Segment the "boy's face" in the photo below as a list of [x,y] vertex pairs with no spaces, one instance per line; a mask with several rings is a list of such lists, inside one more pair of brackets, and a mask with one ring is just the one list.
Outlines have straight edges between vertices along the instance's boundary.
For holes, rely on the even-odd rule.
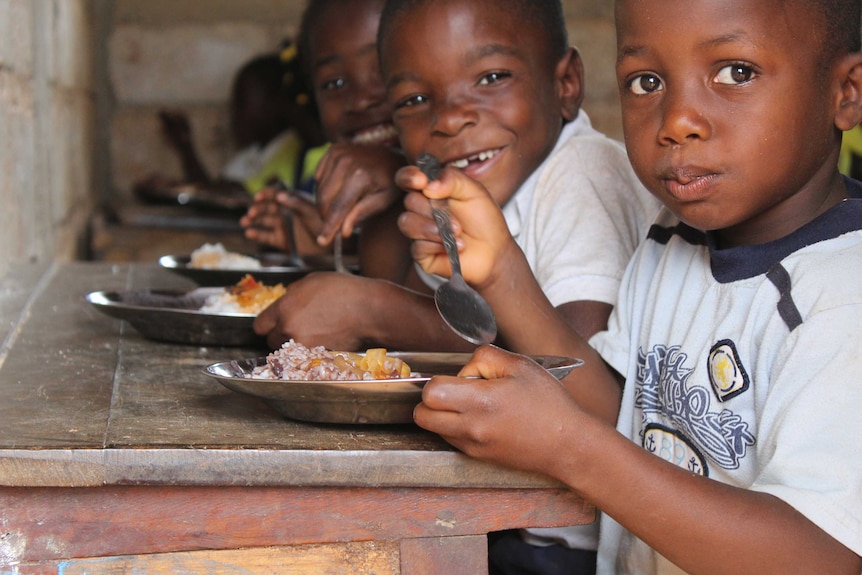
[[618,76],[621,94],[626,145],[635,170],[645,185],[685,222],[702,230],[721,230],[722,244],[759,243],[780,238],[813,218],[824,201],[823,194],[834,185],[840,138],[834,124],[836,83],[831,69],[822,63],[816,36],[824,31],[816,14],[795,1],[771,0],[617,0]]
[[392,110],[386,97],[384,84],[379,72],[376,37],[383,0],[352,0],[334,3],[320,16],[317,28],[311,31],[309,52],[313,85],[323,129],[327,139],[335,143],[345,142],[369,144],[398,145],[397,134],[392,123]]
[[552,56],[541,34],[496,6],[494,0],[440,0],[424,3],[398,16],[382,46],[384,78],[405,154],[412,162],[423,152],[429,152],[446,164],[454,166],[484,185],[500,205],[504,204],[552,150],[562,126],[562,106],[555,81],[556,58]]

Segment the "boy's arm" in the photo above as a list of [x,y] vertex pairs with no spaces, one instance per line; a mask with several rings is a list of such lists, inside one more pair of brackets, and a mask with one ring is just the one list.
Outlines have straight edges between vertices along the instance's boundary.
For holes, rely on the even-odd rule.
[[406,160],[400,152],[387,147],[376,145],[363,145],[339,143],[331,145],[315,171],[316,199],[323,221],[316,240],[322,245],[329,245],[337,233],[350,234],[356,226],[375,215],[383,213],[393,205],[400,204],[404,192],[394,185],[394,176],[397,170],[405,164]]
[[[781,500],[771,495],[734,487],[689,472],[650,453],[618,433],[612,426],[592,415],[541,368],[519,356],[488,346],[479,349],[458,378],[436,377],[423,388],[423,401],[413,414],[417,424],[439,434],[467,455],[518,469],[550,475],[569,486],[686,572],[711,574],[740,573],[843,573],[857,575],[862,567],[861,559]],[[605,384],[614,376],[585,348],[586,363],[567,377],[574,386],[589,387]]]
[[580,439],[573,446],[556,446],[573,457],[565,457],[557,476],[685,572],[710,574],[745,573],[772,574],[807,573],[857,575],[862,569],[862,559],[829,535],[788,504],[773,495],[731,486],[691,473],[648,452],[609,428],[579,423]]
[[193,141],[190,123],[186,114],[178,111],[161,110],[159,114],[162,130],[179,155],[186,181],[200,183],[208,183],[212,181],[199,157]]
[[440,318],[432,298],[387,281],[340,273],[328,272],[311,274],[287,286],[285,294],[256,318],[254,325],[255,332],[266,336],[268,344],[275,349],[290,338],[309,346],[322,345],[330,349],[353,351],[362,351],[368,348],[381,346],[393,350],[426,351],[472,351],[474,346],[456,336]]
[[[425,196],[448,199],[461,255],[462,271],[467,282],[479,291],[494,311],[500,336],[499,343],[522,354],[569,356],[603,363],[600,358],[573,326],[573,321],[582,321],[583,329],[595,332],[599,323],[605,323],[610,312],[609,306],[595,302],[579,302],[564,309],[555,309],[538,283],[525,256],[510,234],[501,210],[481,185],[456,170],[444,170],[442,179],[429,183],[417,168],[409,167],[399,171],[398,183],[407,189],[424,189]],[[448,276],[450,271],[447,259],[432,220],[427,198],[412,191],[404,202],[409,211],[401,217],[401,230],[414,241],[413,255],[426,272]],[[572,386],[569,391],[589,410],[611,423],[615,422],[621,393],[616,377],[610,377],[593,386]],[[584,312],[584,316],[575,320],[569,314]]]

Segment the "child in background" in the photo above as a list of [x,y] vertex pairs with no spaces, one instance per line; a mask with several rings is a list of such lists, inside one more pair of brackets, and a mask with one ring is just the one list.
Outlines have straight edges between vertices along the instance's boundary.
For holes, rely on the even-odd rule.
[[[594,130],[580,105],[583,98],[583,67],[577,52],[569,47],[560,1],[545,1],[527,9],[517,0],[444,0],[431,2],[387,2],[380,24],[379,45],[383,72],[405,155],[412,161],[425,151],[482,183],[502,208],[506,224],[530,258],[531,269],[562,315],[587,336],[605,327],[626,263],[657,212],[658,204],[637,181],[621,145]],[[391,349],[438,351],[475,349],[444,325],[431,297],[387,282],[315,273],[287,287],[285,297],[258,317],[254,327],[275,347],[291,337],[308,345],[324,345],[331,348],[361,349],[375,343]],[[524,544],[520,534],[507,534],[494,544],[493,559],[504,554],[499,566],[512,562],[512,548],[538,573],[559,573],[538,565],[558,561],[562,572],[573,572],[578,562],[595,565],[595,533],[592,527],[532,531],[526,535],[536,546]],[[516,340],[512,329],[500,331],[500,342],[508,345]],[[522,345],[515,348],[525,353],[544,353],[538,346]]]
[[240,150],[222,169],[218,177],[211,177],[202,163],[194,145],[190,123],[185,113],[165,110],[159,116],[165,134],[179,155],[183,167],[184,181],[176,182],[157,175],[137,185],[139,189],[150,187],[194,189],[199,195],[206,192],[232,197],[247,205],[250,195],[259,192],[271,179],[278,179],[293,187],[302,187],[304,174],[308,177],[309,166],[305,162],[307,149],[323,142],[315,107],[306,81],[295,56],[296,46],[286,41],[281,53],[266,54],[254,58],[242,66],[235,78],[230,101],[230,129],[234,145]]
[[314,198],[270,189],[261,194],[241,222],[249,239],[287,251],[290,247],[284,229],[283,208],[290,210],[296,222],[321,246],[329,246],[337,232],[348,238],[360,222],[368,221],[360,238],[360,251],[401,253],[399,271],[393,272],[374,266],[387,257],[370,258],[362,264],[364,274],[400,279],[411,264],[407,244],[394,223],[385,226],[373,218],[394,220],[394,216],[380,216],[395,204],[399,209],[404,192],[394,186],[394,172],[406,163],[399,149],[397,133],[392,123],[392,112],[379,71],[376,38],[383,0],[313,0],[308,3],[301,19],[299,41],[300,56],[311,83],[325,137],[332,144],[320,149],[325,152],[316,170]]
[[[454,169],[426,187],[426,196],[446,199],[460,224],[464,275],[499,311],[498,324],[549,352],[586,359],[566,380],[568,391],[532,362],[491,346],[480,348],[458,378],[436,377],[425,386],[414,420],[471,456],[558,478],[601,509],[600,574],[755,573],[859,573],[862,569],[862,447],[862,388],[858,381],[862,360],[855,345],[862,335],[862,297],[858,290],[862,258],[862,206],[860,182],[842,178],[837,168],[842,132],[862,121],[862,57],[859,34],[859,0],[617,0],[618,76],[622,99],[624,132],[631,162],[642,181],[666,206],[630,263],[608,329],[586,341],[554,314],[513,239],[507,236],[490,196]],[[423,214],[417,212],[403,229],[421,241],[413,251],[427,272],[445,273],[449,266],[432,236],[421,233]],[[604,390],[606,410],[619,411],[616,429],[584,409],[583,393]],[[415,189],[428,181],[413,167],[402,170],[397,180]]]
[[[506,212],[510,225],[535,259],[535,269],[565,315],[588,335],[604,327],[625,265],[659,205],[636,180],[621,145],[594,131],[581,108],[583,73],[579,55],[567,46],[565,27],[559,2],[545,2],[537,13],[524,16],[533,26],[511,20],[511,12],[520,14],[521,4],[506,2],[420,2],[408,9],[424,17],[415,21],[402,17],[407,7],[395,5],[385,10],[380,33],[381,64],[405,155],[412,161],[425,150],[482,182]],[[255,329],[275,348],[292,337],[305,344],[358,350],[373,342],[392,349],[469,351],[475,347],[459,338],[441,321],[427,287],[423,293],[367,278],[313,274],[290,285],[284,297],[256,319]],[[467,68],[461,63],[463,56],[490,51]],[[560,250],[568,242],[577,242],[584,250]],[[541,30],[537,22],[553,26],[553,35]],[[386,27],[388,14],[400,24]],[[435,39],[437,35],[448,37],[444,43]]]

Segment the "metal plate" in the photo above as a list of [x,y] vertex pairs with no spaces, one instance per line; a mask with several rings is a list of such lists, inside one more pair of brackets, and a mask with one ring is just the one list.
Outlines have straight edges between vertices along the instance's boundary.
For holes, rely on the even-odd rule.
[[212,314],[198,311],[208,296],[223,293],[224,288],[199,288],[189,292],[172,290],[99,291],[88,294],[86,298],[95,308],[109,316],[127,321],[143,336],[149,339],[175,343],[199,345],[265,347],[264,339],[254,333],[252,326],[256,315],[236,313]]
[[[244,254],[259,260],[263,267],[256,269],[239,270],[217,269],[203,269],[190,267],[191,255],[164,255],[159,260],[159,264],[164,268],[188,278],[203,286],[223,286],[236,284],[248,273],[258,280],[269,285],[279,283],[287,284],[315,271],[335,271],[334,261],[331,255],[293,257],[279,253]],[[359,269],[358,256],[344,255],[345,264],[351,272],[358,273]]]
[[[472,356],[468,353],[390,352],[386,355],[399,358],[406,362],[419,377],[383,380],[347,381],[301,381],[248,378],[255,367],[266,363],[265,357],[220,362],[207,366],[204,372],[235,392],[261,398],[282,415],[295,420],[328,423],[376,424],[409,423],[413,421],[413,409],[421,400],[422,386],[434,375],[456,375]],[[531,356],[534,360],[560,380],[573,369],[583,364],[582,360],[556,356]]]

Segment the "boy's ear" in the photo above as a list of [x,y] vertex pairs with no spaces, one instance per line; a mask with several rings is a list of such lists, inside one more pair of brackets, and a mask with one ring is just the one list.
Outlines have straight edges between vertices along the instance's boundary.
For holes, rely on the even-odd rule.
[[837,109],[835,119],[835,125],[839,130],[846,131],[851,129],[862,121],[862,53],[850,53],[840,61],[837,67],[838,78],[840,82],[840,90],[837,95]]
[[577,115],[584,99],[584,66],[577,49],[570,47],[558,62],[555,71],[555,77],[561,108],[562,117],[567,121],[573,120]]

